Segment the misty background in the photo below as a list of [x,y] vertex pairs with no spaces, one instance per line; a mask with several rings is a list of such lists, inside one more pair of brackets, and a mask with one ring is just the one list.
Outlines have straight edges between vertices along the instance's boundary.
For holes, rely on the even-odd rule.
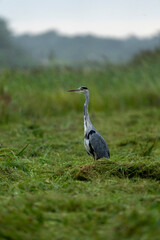
[[116,64],[125,63],[131,60],[138,54],[143,51],[153,51],[160,48],[160,20],[158,14],[160,10],[158,1],[131,1],[121,0],[117,4],[106,1],[99,3],[96,1],[82,1],[81,5],[77,0],[76,3],[71,0],[67,1],[67,5],[64,0],[58,1],[40,1],[28,2],[16,0],[14,2],[10,0],[0,1],[0,68],[22,68],[26,67],[63,65],[70,66],[88,66],[111,63]]

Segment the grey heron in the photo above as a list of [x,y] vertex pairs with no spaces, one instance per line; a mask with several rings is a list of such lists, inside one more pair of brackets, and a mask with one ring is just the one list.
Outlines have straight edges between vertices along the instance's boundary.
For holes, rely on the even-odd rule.
[[110,153],[107,145],[104,139],[98,132],[94,127],[91,122],[89,116],[88,110],[89,98],[89,91],[87,87],[79,87],[79,88],[67,91],[70,92],[77,92],[85,94],[84,113],[84,145],[87,152],[90,155],[96,160],[100,159],[101,158],[110,158]]

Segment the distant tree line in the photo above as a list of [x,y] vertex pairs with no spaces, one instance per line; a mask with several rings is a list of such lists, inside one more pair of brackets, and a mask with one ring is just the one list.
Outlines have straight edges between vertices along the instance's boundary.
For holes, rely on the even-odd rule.
[[50,31],[40,34],[35,35],[27,34],[19,35],[14,35],[9,28],[6,20],[0,18],[0,69],[9,67],[14,68],[20,67],[21,68],[32,67],[42,65],[40,66],[66,65],[71,66],[75,65],[82,66],[93,66],[104,63],[112,63],[117,64],[129,61],[134,57],[141,52],[148,51],[152,51],[156,49],[160,48],[160,34],[151,37],[138,39],[140,38],[132,36],[125,39],[103,38],[98,37],[90,35],[84,35],[76,36],[72,37],[63,35],[55,31]]
[[152,51],[160,47],[160,35],[158,32],[155,36],[142,38],[138,38],[133,36],[123,39],[107,38],[103,38],[90,35],[81,35],[72,37],[60,34],[55,31],[49,31],[37,35],[27,34],[16,36],[15,40],[19,46],[25,49],[32,54],[32,57],[40,61],[45,64],[52,62],[60,64],[73,65],[86,65],[91,63],[95,64],[96,63],[100,64],[105,63],[115,63],[113,64],[125,63],[131,60],[134,56],[138,54],[142,51]]

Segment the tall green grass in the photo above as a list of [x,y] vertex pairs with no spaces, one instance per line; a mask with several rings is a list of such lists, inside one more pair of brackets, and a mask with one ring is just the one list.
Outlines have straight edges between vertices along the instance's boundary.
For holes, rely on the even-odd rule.
[[90,89],[90,105],[91,111],[101,111],[110,112],[116,110],[123,110],[148,107],[160,107],[160,72],[159,68],[160,64],[160,51],[156,50],[155,53],[143,53],[135,58],[132,62],[125,66],[117,66],[107,65],[102,68],[90,69],[76,69],[61,67],[62,68],[45,69],[19,70],[12,71],[10,70],[3,71],[0,76],[0,116],[1,122],[10,120],[21,116],[28,117],[41,117],[45,115],[50,116],[56,114],[61,114],[72,110],[81,111],[82,107],[83,97],[77,96],[67,93],[67,90],[85,85]]

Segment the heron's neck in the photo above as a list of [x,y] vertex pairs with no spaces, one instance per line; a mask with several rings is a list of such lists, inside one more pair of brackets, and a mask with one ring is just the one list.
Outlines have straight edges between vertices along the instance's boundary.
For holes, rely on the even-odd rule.
[[91,125],[91,124],[88,111],[89,97],[89,92],[86,92],[85,96],[84,111],[84,129],[85,133],[87,130]]

